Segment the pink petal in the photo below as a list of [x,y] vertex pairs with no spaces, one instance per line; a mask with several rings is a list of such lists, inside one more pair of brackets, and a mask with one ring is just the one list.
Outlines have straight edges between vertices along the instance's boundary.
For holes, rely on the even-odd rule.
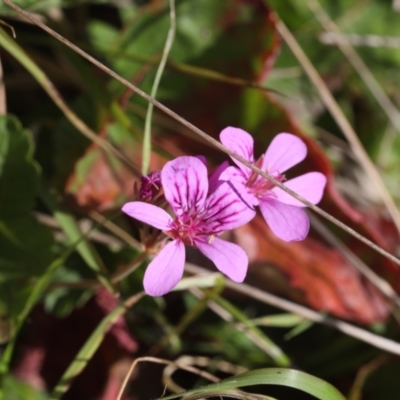
[[262,170],[272,174],[280,173],[281,174],[290,168],[304,160],[307,154],[307,148],[303,141],[294,135],[287,133],[280,133],[274,138],[266,151],[263,162]]
[[245,197],[248,204],[258,205],[258,198],[251,193],[248,189],[246,185],[248,181],[248,179],[241,170],[235,167],[227,167],[221,174],[219,180],[222,181],[228,182],[230,186],[235,192],[239,192],[240,196]]
[[[286,183],[283,184],[315,205],[321,200],[327,180],[324,174],[317,172],[310,172],[285,182]],[[276,195],[276,199],[283,203],[299,207],[306,207],[303,203],[293,197],[278,187],[273,187],[272,192]]]
[[248,258],[244,250],[237,245],[215,237],[208,242],[202,241],[195,241],[196,245],[205,256],[212,260],[218,269],[232,280],[236,282],[243,282],[247,272],[248,264]]
[[309,231],[309,225],[310,225],[308,217],[304,211],[300,208],[282,203],[273,199],[268,199],[268,200],[260,202],[260,209],[263,216],[270,228],[277,237],[287,242],[304,240]]
[[245,186],[248,180],[245,174],[239,169],[235,167],[231,166],[222,171],[222,172],[219,177],[219,180],[226,181],[230,181],[234,180],[239,182],[240,183],[244,186]]
[[[239,128],[227,127],[220,134],[220,140],[222,144],[251,163],[254,163],[254,141],[251,135],[245,131]],[[251,174],[251,170],[235,159],[233,157],[232,159],[246,175],[247,177]]]
[[225,169],[220,176],[218,180],[228,182],[230,186],[235,192],[240,193],[241,197],[245,198],[247,203],[253,205],[258,205],[258,201],[257,197],[252,194],[248,189],[246,185],[248,181],[248,179],[243,172],[239,169],[232,166]]
[[182,156],[166,163],[161,172],[161,178],[166,199],[178,216],[189,213],[196,214],[202,207],[206,198],[208,190],[208,178],[207,169],[203,162],[196,157],[186,156]]
[[209,193],[213,193],[216,189],[222,182],[220,179],[221,174],[228,168],[229,168],[229,163],[226,161],[216,168],[216,169],[210,177],[209,180]]
[[179,240],[175,240],[168,243],[159,253],[148,266],[145,273],[143,282],[146,293],[152,296],[161,296],[169,292],[175,287],[182,277],[184,269],[185,259],[185,248],[183,243]]
[[206,157],[202,155],[197,155],[199,156],[195,156],[195,158],[199,159],[205,166],[207,166],[207,162]]
[[166,230],[170,229],[170,225],[173,221],[170,215],[164,210],[159,207],[143,202],[136,201],[127,203],[122,207],[122,211],[131,217],[136,219],[149,225],[161,230]]
[[255,210],[253,204],[253,196],[248,193],[245,187],[233,181],[231,182],[225,182],[218,187],[214,192],[210,194],[205,203],[205,213],[202,218],[204,226],[204,231],[215,233],[220,233],[224,231],[234,229],[245,224],[255,217]]

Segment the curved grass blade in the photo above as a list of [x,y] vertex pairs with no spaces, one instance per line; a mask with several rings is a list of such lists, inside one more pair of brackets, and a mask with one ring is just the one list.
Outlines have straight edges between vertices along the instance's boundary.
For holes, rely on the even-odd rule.
[[[176,28],[175,5],[175,0],[169,0],[170,8],[170,26],[164,48],[162,56],[156,74],[151,92],[151,97],[155,98],[161,77],[165,67],[166,62],[174,40]],[[142,174],[147,175],[149,171],[150,160],[151,152],[151,123],[154,105],[149,101],[148,105],[145,123],[144,133],[142,161]]]
[[290,387],[300,390],[314,396],[318,399],[323,400],[345,400],[345,398],[335,387],[321,379],[300,371],[292,369],[274,368],[265,368],[251,371],[235,376],[226,379],[218,383],[213,384],[200,388],[190,390],[186,392],[165,397],[161,400],[170,400],[182,397],[186,400],[195,400],[201,397],[207,397],[217,392],[221,397],[225,392],[229,397],[229,391],[236,388],[257,385],[274,385]]
[[222,399],[226,397],[241,400],[279,400],[268,396],[259,394],[255,394],[244,392],[240,390],[231,390],[227,391],[223,391],[209,392],[206,396],[199,394],[196,396],[191,397],[191,400],[198,400],[206,398],[217,398]]

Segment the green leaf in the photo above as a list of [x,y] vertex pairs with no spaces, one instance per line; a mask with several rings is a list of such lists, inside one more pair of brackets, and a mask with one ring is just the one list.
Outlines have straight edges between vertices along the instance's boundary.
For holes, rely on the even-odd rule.
[[248,372],[228,378],[218,383],[209,385],[204,387],[165,397],[162,400],[169,400],[178,398],[184,396],[185,400],[193,400],[202,397],[209,397],[213,395],[217,392],[222,396],[224,391],[235,389],[240,387],[244,387],[256,385],[274,385],[290,387],[303,391],[321,400],[345,400],[344,396],[335,388],[330,384],[318,378],[303,372],[294,369],[272,368],[266,368]]
[[[259,394],[255,394],[244,392],[240,390],[230,390],[228,391],[216,391],[208,394],[207,397],[217,398],[221,399],[225,397],[238,399],[243,400],[277,400],[276,398],[272,398],[272,397]],[[199,395],[193,397],[192,400],[195,400],[203,398],[203,396],[199,394]]]
[[47,398],[46,393],[39,391],[28,384],[15,378],[11,376],[7,376],[2,382],[2,389],[6,395],[5,399],[10,400],[46,400]]
[[[0,257],[0,319],[4,321],[8,320],[9,327],[13,325],[12,320],[21,312],[32,287],[35,278],[41,275],[52,261],[53,257],[51,250],[53,238],[49,229],[39,224],[32,214],[38,189],[39,170],[32,157],[32,151],[33,147],[29,137],[15,118],[1,115],[0,120]],[[7,333],[3,332],[3,339],[7,340]]]
[[52,258],[50,251],[50,247],[52,243],[52,238],[48,229],[38,223],[33,216],[25,214],[21,214],[21,216],[9,221],[0,221],[0,246],[1,250],[0,257],[0,282],[17,278],[24,278],[32,276],[39,276],[50,262]]
[[52,257],[50,250],[53,240],[49,230],[38,223],[31,213],[34,205],[38,187],[38,168],[32,158],[32,145],[26,132],[22,130],[21,126],[15,118],[2,116],[0,120],[0,209],[0,246],[2,250],[0,256],[0,283],[12,278],[22,278],[40,275],[51,261]]
[[22,128],[19,123],[15,118],[2,116],[0,119],[0,147],[1,151],[0,158],[1,171],[0,182],[0,186],[3,190],[0,191],[0,219],[12,220],[22,214],[26,214],[32,210],[35,199],[35,194],[37,190],[37,166],[32,159],[32,144],[28,135]]

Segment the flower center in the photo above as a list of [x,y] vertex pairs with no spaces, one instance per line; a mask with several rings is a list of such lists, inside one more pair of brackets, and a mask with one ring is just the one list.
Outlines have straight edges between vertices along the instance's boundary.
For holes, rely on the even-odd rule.
[[[269,181],[261,176],[255,172],[253,172],[248,181],[246,185],[251,193],[260,199],[269,195],[271,190],[275,185],[274,183]],[[265,172],[272,176],[276,180],[282,183],[286,180],[285,176],[279,172],[271,173],[267,170]],[[263,160],[263,155],[256,161],[255,166],[261,169]]]
[[201,222],[197,218],[189,217],[191,218],[181,219],[177,216],[173,222],[172,222],[170,230],[165,233],[174,239],[180,239],[184,244],[189,245],[194,245],[194,239],[197,235],[202,233],[201,230]]

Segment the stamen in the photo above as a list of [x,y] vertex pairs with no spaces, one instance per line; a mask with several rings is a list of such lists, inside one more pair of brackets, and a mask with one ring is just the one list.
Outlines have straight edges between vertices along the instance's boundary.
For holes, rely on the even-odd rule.
[[[269,194],[272,188],[273,189],[275,185],[255,172],[253,172],[248,181],[246,185],[249,189],[251,193],[252,193],[258,198],[262,198]],[[271,174],[268,170],[264,171],[269,174],[276,180],[282,183],[286,180],[285,176],[276,172],[275,174]],[[261,169],[263,161],[263,155],[256,161],[255,166]]]
[[171,238],[180,240],[187,245],[196,246],[194,241],[196,237],[202,237],[206,236],[208,243],[213,243],[216,234],[219,234],[219,232],[212,232],[204,230],[204,225],[203,221],[199,218],[195,218],[191,217],[185,220],[183,220],[178,217],[170,224],[170,230],[164,232]]

